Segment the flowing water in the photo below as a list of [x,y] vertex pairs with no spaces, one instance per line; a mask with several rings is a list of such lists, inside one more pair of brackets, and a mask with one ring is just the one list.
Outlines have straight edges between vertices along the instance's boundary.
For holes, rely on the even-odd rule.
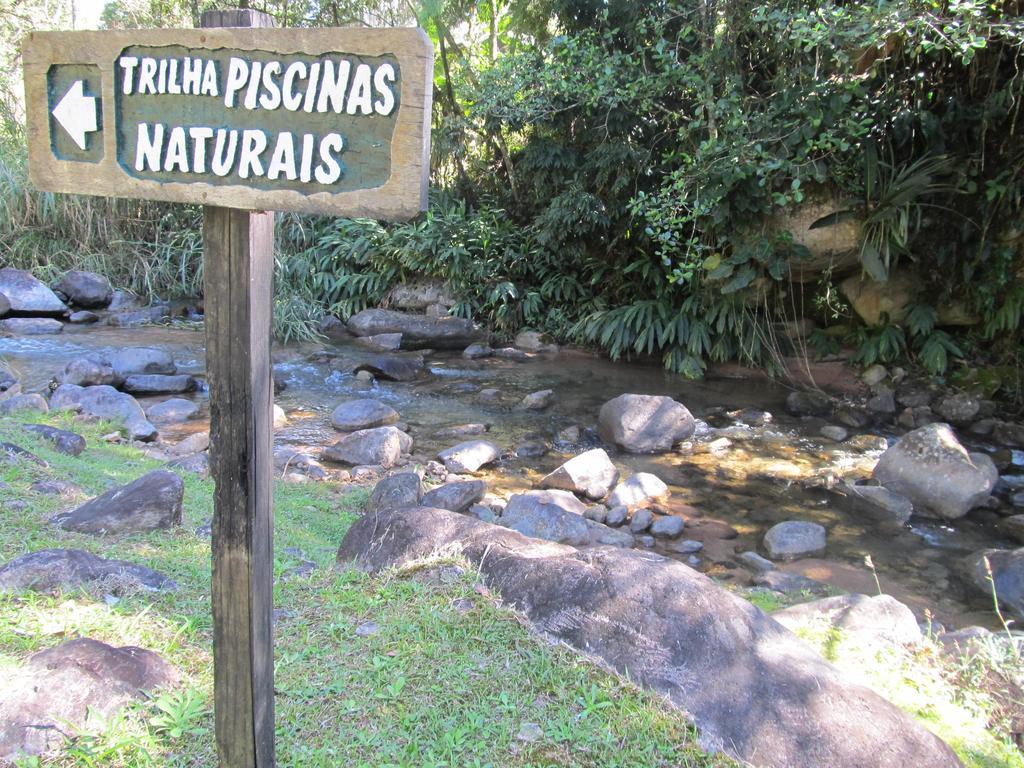
[[[276,349],[274,376],[288,386],[276,400],[288,412],[290,424],[276,433],[276,441],[316,454],[337,437],[328,419],[336,404],[352,397],[375,397],[396,408],[416,441],[413,457],[421,463],[463,438],[438,438],[435,432],[458,424],[488,424],[487,438],[508,452],[498,466],[484,474],[492,493],[503,496],[526,489],[571,456],[599,443],[592,430],[602,403],[624,392],[669,395],[686,406],[711,429],[675,452],[657,456],[612,455],[626,473],[648,471],[660,476],[672,489],[666,510],[688,518],[686,537],[702,540],[705,549],[690,563],[722,581],[746,584],[750,575],[734,558],[737,553],[757,548],[766,529],[790,518],[816,521],[828,527],[827,556],[786,565],[787,570],[831,583],[842,589],[872,594],[880,589],[908,603],[921,618],[927,611],[946,626],[993,625],[991,603],[964,581],[958,561],[981,548],[1012,546],[984,516],[970,516],[951,525],[915,518],[909,528],[874,518],[831,489],[839,479],[867,477],[881,450],[879,445],[852,449],[817,435],[823,421],[791,418],[783,412],[786,389],[757,378],[688,382],[655,366],[619,363],[571,350],[522,362],[496,358],[469,361],[456,352],[426,353],[427,374],[415,382],[359,382],[351,369],[374,354],[350,342]],[[203,375],[205,339],[200,331],[178,327],[109,328],[68,328],[60,336],[0,338],[0,356],[19,377],[25,391],[44,391],[55,373],[71,358],[92,353],[108,354],[125,346],[156,346],[172,352],[182,372]],[[542,413],[511,408],[526,394],[544,389],[553,389],[556,402]],[[517,458],[513,450],[524,442],[547,442],[551,451],[539,458]],[[581,438],[571,445],[554,440],[558,432],[569,426],[581,427]],[[501,405],[480,405],[479,392],[492,387],[501,391]],[[170,442],[197,428],[195,424],[162,431]],[[891,442],[895,435],[876,433]]]

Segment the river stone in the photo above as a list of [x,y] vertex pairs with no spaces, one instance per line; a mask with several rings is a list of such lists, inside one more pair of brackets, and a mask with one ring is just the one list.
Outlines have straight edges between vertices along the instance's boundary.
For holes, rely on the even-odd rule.
[[906,497],[880,486],[870,486],[846,485],[841,488],[850,498],[858,502],[858,507],[870,514],[902,524],[906,524],[912,516],[914,509],[913,503]]
[[583,515],[587,508],[570,492],[559,490],[543,490],[514,495],[510,497],[500,519],[500,524],[530,537],[576,545],[585,545],[591,542],[591,528]]
[[751,581],[754,586],[787,595],[798,595],[809,594],[821,596],[827,596],[832,592],[832,587],[825,583],[811,579],[796,573],[776,569],[758,572]]
[[883,453],[873,471],[873,477],[883,486],[910,499],[917,511],[928,512],[948,520],[958,519],[989,497],[998,479],[998,472],[990,458],[981,454],[968,454],[947,424],[935,423],[915,430],[903,436],[898,442]]
[[78,456],[85,450],[86,442],[83,437],[75,433],[45,425],[25,425],[23,429],[42,438],[50,443],[54,450],[62,454],[70,456]]
[[363,346],[376,351],[391,352],[397,351],[401,348],[402,338],[402,333],[385,333],[356,338],[356,342]]
[[605,403],[600,409],[598,421],[598,430],[601,437],[607,443],[616,445],[630,453],[659,453],[669,451],[676,444],[691,437],[695,429],[694,418],[686,407],[668,397],[633,394],[623,394]]
[[560,466],[541,480],[540,487],[565,490],[584,495],[595,500],[604,499],[619,477],[619,472],[603,449],[596,448],[577,455]]
[[209,448],[210,442],[210,436],[208,431],[203,430],[191,434],[168,448],[169,452],[177,456],[186,456],[205,451]]
[[1012,448],[1024,448],[1024,424],[1008,422],[1000,422],[994,426],[992,435],[994,440],[1000,445]]
[[404,382],[412,381],[416,379],[424,369],[424,362],[421,355],[408,355],[391,354],[375,356],[353,368],[353,374],[367,372],[380,379]]
[[762,572],[773,571],[775,567],[774,563],[753,551],[744,551],[737,556],[737,559],[745,566],[756,572]]
[[153,323],[157,323],[170,319],[170,306],[165,304],[158,304],[147,308],[126,312],[120,312],[108,315],[105,323],[110,326],[128,328]]
[[50,335],[62,333],[63,325],[59,320],[40,317],[11,317],[0,321],[0,330],[15,336],[40,335]]
[[913,613],[907,606],[888,595],[867,596],[860,594],[848,594],[843,596],[828,597],[796,605],[774,612],[771,617],[793,632],[827,626],[841,631],[844,642],[848,637],[860,645],[868,647],[882,645],[915,645],[922,640],[922,632]]
[[493,350],[493,356],[502,359],[510,360],[516,362],[526,362],[530,360],[530,355],[524,351],[513,347],[498,348]]
[[530,330],[523,330],[518,333],[513,342],[516,347],[527,352],[548,353],[559,352],[559,345],[548,335],[541,332]]
[[460,443],[439,453],[438,458],[449,471],[458,474],[475,473],[482,467],[497,461],[501,454],[500,449],[493,443],[483,440],[473,440]]
[[455,547],[478,570],[484,583],[527,616],[539,633],[597,659],[639,685],[662,694],[694,722],[703,750],[723,751],[740,760],[769,768],[821,768],[825,766],[899,768],[916,765],[932,768],[960,768],[954,752],[913,718],[865,687],[853,684],[809,647],[761,611],[682,563],[645,552],[604,547],[582,551],[553,543],[536,541],[472,518],[438,510],[414,509],[363,516],[350,527],[338,551],[338,563],[352,563],[373,573]]
[[195,378],[189,375],[171,375],[145,374],[126,376],[122,389],[129,393],[146,396],[164,394],[179,394],[191,392],[197,390],[197,382]]
[[630,520],[629,529],[632,533],[637,534],[643,533],[649,529],[653,522],[654,518],[653,511],[643,508],[635,511]]
[[73,511],[56,515],[51,521],[64,530],[101,535],[112,535],[150,531],[167,528],[181,524],[184,486],[180,476],[165,470],[155,470],[128,484],[111,490],[93,499]]
[[810,416],[827,417],[831,415],[833,410],[833,403],[830,397],[821,392],[811,391],[793,391],[786,398],[786,411],[795,416]]
[[[1019,619],[1024,619],[1024,547],[1012,550],[988,549],[967,557],[967,568],[972,581],[982,594],[991,601],[994,587],[1000,605],[1014,614]],[[986,558],[992,571],[992,581],[990,581],[985,564]]]
[[323,458],[332,461],[352,465],[378,465],[386,469],[393,467],[404,453],[408,453],[412,448],[413,439],[397,428],[391,425],[369,429],[358,430],[343,437],[335,444],[324,449]]
[[554,402],[555,396],[553,390],[547,389],[527,394],[516,407],[520,409],[537,411],[546,409]]
[[623,525],[629,519],[629,511],[627,507],[620,505],[609,508],[604,522],[607,526],[616,527]]
[[819,434],[828,439],[838,442],[843,442],[848,436],[848,431],[842,427],[834,425],[826,425],[819,430]]
[[119,350],[112,356],[111,364],[115,371],[123,377],[134,375],[174,375],[177,369],[172,357],[168,352],[156,348],[136,347]]
[[120,387],[125,379],[110,366],[99,359],[88,358],[77,358],[69,361],[58,375],[57,380],[59,384],[70,384],[78,386],[90,386],[105,385]]
[[35,393],[30,394],[22,394],[13,396],[0,402],[0,415],[10,415],[21,412],[47,413],[49,410],[49,404],[42,395]]
[[378,512],[393,509],[401,509],[419,506],[424,491],[421,478],[416,472],[408,471],[390,475],[384,478],[377,483],[366,505],[366,512]]
[[205,452],[190,455],[171,461],[166,465],[170,468],[179,469],[196,475],[201,478],[208,478],[210,473],[209,455]]
[[685,526],[685,522],[683,518],[675,515],[658,516],[651,524],[650,529],[650,533],[657,538],[678,538],[683,532]]
[[423,315],[418,315],[383,309],[366,309],[352,316],[347,323],[348,329],[357,336],[368,336],[389,333],[402,333],[404,346],[411,348],[462,349],[477,340],[478,334],[470,320],[454,317],[429,318]]
[[959,393],[943,396],[933,408],[941,416],[943,420],[958,426],[962,426],[968,424],[978,415],[981,405],[978,398],[968,393]]
[[480,359],[490,357],[494,354],[494,350],[489,345],[482,343],[474,343],[465,348],[462,353],[462,356],[467,359]]
[[199,416],[200,410],[199,404],[191,400],[180,398],[171,398],[150,407],[145,413],[151,423],[158,425],[175,424],[195,419]]
[[377,400],[368,398],[352,400],[339,404],[332,413],[331,422],[334,428],[344,432],[350,432],[390,425],[398,421],[400,417],[398,412],[393,408]]
[[67,296],[71,304],[88,309],[103,308],[109,305],[113,295],[113,290],[108,280],[99,274],[83,271],[72,270],[65,273],[57,283],[53,285],[53,289]]
[[764,535],[764,544],[771,559],[787,561],[824,554],[826,546],[826,531],[824,527],[816,523],[804,521],[785,521],[772,526]]
[[40,592],[50,592],[59,589],[70,589],[92,581],[110,578],[115,579],[119,584],[132,585],[155,591],[176,589],[176,583],[166,576],[143,566],[120,560],[109,560],[81,550],[46,549],[22,555],[0,567],[0,591],[34,590]]
[[68,317],[68,321],[73,324],[82,325],[93,324],[98,322],[101,317],[92,311],[84,310],[80,310],[71,313]]
[[448,483],[431,490],[422,497],[422,506],[447,510],[460,513],[465,512],[472,506],[483,499],[487,489],[486,483],[481,480],[471,480]]
[[177,671],[156,653],[132,646],[116,648],[89,638],[77,638],[35,654],[21,669],[12,672],[0,693],[0,763],[12,762],[19,756],[44,754],[61,748],[68,733],[99,727],[132,700],[145,700],[148,692],[175,685],[179,679]]
[[640,472],[617,484],[608,498],[607,503],[609,507],[622,506],[632,508],[653,500],[663,498],[669,494],[668,486],[658,477],[649,473]]
[[86,415],[101,419],[107,419],[123,423],[130,438],[145,441],[151,441],[157,438],[157,430],[145,417],[143,410],[133,396],[116,391],[112,386],[98,386],[82,387],[65,383],[57,388],[50,399],[51,410],[77,410]]
[[63,316],[67,311],[67,306],[44,284],[27,271],[4,267],[0,272],[0,291],[6,298],[10,306],[9,312],[13,314],[26,315]]

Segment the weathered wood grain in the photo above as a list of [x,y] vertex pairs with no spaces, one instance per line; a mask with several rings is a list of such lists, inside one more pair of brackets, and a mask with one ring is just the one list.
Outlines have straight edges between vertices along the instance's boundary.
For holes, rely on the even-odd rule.
[[[421,29],[283,29],[223,27],[191,30],[126,30],[32,33],[24,40],[23,51],[30,172],[33,183],[42,190],[218,205],[250,210],[281,210],[405,220],[426,209],[433,64],[432,45]],[[115,99],[115,65],[120,52],[131,46],[179,46],[211,50],[223,48],[289,54],[345,53],[354,56],[393,56],[398,62],[401,74],[396,122],[390,146],[390,174],[381,186],[343,191],[259,189],[243,184],[214,185],[203,181],[201,176],[187,182],[134,178],[118,163]],[[93,65],[100,71],[103,155],[99,163],[60,160],[51,150],[47,72],[53,64]],[[222,11],[218,19],[236,22],[254,11]],[[295,113],[295,130],[301,130],[303,113]],[[350,164],[359,161],[354,157],[345,159]]]

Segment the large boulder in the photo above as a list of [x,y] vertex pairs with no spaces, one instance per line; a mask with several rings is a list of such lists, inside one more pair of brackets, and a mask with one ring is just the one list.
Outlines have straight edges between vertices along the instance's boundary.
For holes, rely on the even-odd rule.
[[28,553],[20,556],[0,567],[0,592],[27,590],[43,592],[74,588],[86,583],[109,579],[116,589],[133,586],[155,591],[176,589],[175,582],[163,574],[140,565],[120,560],[109,560],[81,550],[47,549]]
[[867,596],[860,594],[828,597],[796,605],[773,613],[771,617],[794,632],[804,629],[816,630],[825,627],[833,627],[841,632],[844,640],[851,639],[861,646],[914,645],[922,640],[922,632],[915,616],[907,606],[888,595]]
[[691,437],[695,430],[694,418],[686,407],[668,397],[633,394],[623,394],[605,403],[599,411],[598,430],[602,439],[632,453],[657,453],[669,451],[675,444]]
[[908,433],[883,453],[873,471],[873,476],[883,487],[910,499],[916,511],[931,514],[949,520],[960,518],[987,499],[998,481],[998,471],[990,458],[982,454],[970,453],[961,445],[950,427],[942,423],[933,423]]
[[423,347],[451,349],[461,349],[478,340],[480,335],[476,330],[470,320],[454,317],[441,317],[434,319],[424,316],[382,309],[368,309],[351,316],[346,327],[357,336],[367,336],[391,333],[401,333],[403,346],[410,348],[419,348]]
[[144,441],[154,441],[158,434],[156,428],[145,417],[143,410],[135,398],[106,385],[85,387],[68,384],[63,384],[56,389],[50,398],[50,407],[54,410],[76,410],[88,416],[123,423],[130,438]]
[[172,356],[164,350],[144,347],[130,347],[118,351],[112,356],[111,365],[116,372],[123,377],[134,375],[174,375],[177,369]]
[[115,535],[150,531],[168,528],[181,524],[184,487],[182,479],[174,473],[164,470],[155,470],[128,484],[111,490],[68,512],[55,516],[52,521],[64,530],[100,535]]
[[340,547],[337,560],[372,572],[409,563],[456,547],[503,600],[524,613],[540,633],[597,659],[641,686],[658,691],[694,721],[703,749],[726,752],[743,762],[767,768],[905,768],[912,765],[934,768],[959,768],[962,764],[943,742],[908,715],[867,688],[850,682],[813,650],[764,613],[684,564],[646,552],[601,547],[580,551],[568,546],[528,539],[515,532],[446,511],[417,508],[361,517],[351,526]]
[[433,489],[424,495],[421,502],[422,506],[447,510],[455,512],[466,512],[471,507],[483,499],[487,489],[486,483],[482,480],[468,480],[448,483]]
[[389,425],[375,428],[355,431],[343,437],[333,445],[324,449],[323,458],[332,461],[352,465],[378,465],[386,469],[394,466],[403,454],[407,453],[412,449],[413,439],[397,428]]
[[347,401],[338,405],[332,413],[331,422],[333,427],[343,432],[350,432],[395,424],[400,418],[399,414],[394,408],[374,399],[367,398]]
[[71,304],[88,309],[99,308],[104,308],[109,305],[113,296],[113,290],[108,280],[99,274],[83,271],[72,270],[64,274],[60,280],[52,288],[66,296]]
[[570,492],[559,490],[545,490],[513,495],[509,500],[500,518],[501,524],[532,538],[576,545],[585,545],[591,542],[591,527],[583,516],[587,507]]
[[419,377],[424,371],[424,360],[420,354],[383,354],[371,358],[357,365],[353,368],[354,375],[365,371],[380,379],[404,382],[412,381]]
[[194,401],[182,398],[172,398],[151,406],[146,412],[149,421],[157,425],[180,423],[198,418],[200,411],[200,405]]
[[165,394],[182,394],[195,391],[198,386],[197,380],[189,375],[184,374],[170,375],[148,374],[127,375],[122,386],[125,391],[134,395],[147,396]]
[[44,284],[27,271],[4,267],[0,272],[0,291],[8,300],[11,314],[18,315],[62,316],[68,311],[67,306]]
[[415,472],[409,471],[395,473],[384,478],[378,482],[371,494],[366,506],[366,512],[375,512],[419,506],[424,490],[420,476]]
[[45,413],[49,411],[49,406],[45,398],[41,395],[37,393],[32,393],[28,394],[22,394],[13,396],[0,401],[0,415],[9,415],[21,412],[28,412]]
[[559,489],[581,494],[595,500],[604,499],[619,477],[619,472],[603,449],[596,448],[577,455],[563,464],[540,481],[541,488]]
[[83,387],[109,385],[107,386],[120,387],[124,382],[124,377],[119,374],[107,363],[101,360],[88,357],[84,358],[76,358],[68,362],[62,370],[56,377],[58,384],[70,384]]
[[483,440],[473,440],[460,443],[439,453],[438,457],[449,471],[458,474],[475,473],[481,468],[498,460],[501,454],[500,449],[491,442]]
[[40,755],[58,749],[74,730],[99,727],[132,700],[145,700],[147,692],[177,684],[179,678],[175,669],[156,653],[136,647],[113,647],[89,638],[77,638],[35,654],[21,669],[11,671],[0,691],[0,764],[12,762],[20,756]]
[[1011,550],[988,549],[968,557],[967,565],[970,577],[981,593],[991,600],[994,590],[1001,605],[1013,613],[1019,619],[1024,619],[1024,548]]
[[0,321],[0,331],[14,336],[47,335],[60,334],[63,330],[63,325],[59,320],[43,317],[10,317]]
[[805,557],[812,557],[824,553],[826,546],[826,531],[824,527],[816,523],[805,521],[785,521],[772,526],[764,535],[764,544],[770,558],[774,560],[793,560]]

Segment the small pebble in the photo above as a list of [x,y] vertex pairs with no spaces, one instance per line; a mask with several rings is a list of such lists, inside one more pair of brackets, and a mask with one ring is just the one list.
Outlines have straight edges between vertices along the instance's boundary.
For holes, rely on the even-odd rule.
[[355,634],[360,637],[367,637],[376,634],[380,631],[377,623],[373,621],[367,621],[359,625],[355,630]]

